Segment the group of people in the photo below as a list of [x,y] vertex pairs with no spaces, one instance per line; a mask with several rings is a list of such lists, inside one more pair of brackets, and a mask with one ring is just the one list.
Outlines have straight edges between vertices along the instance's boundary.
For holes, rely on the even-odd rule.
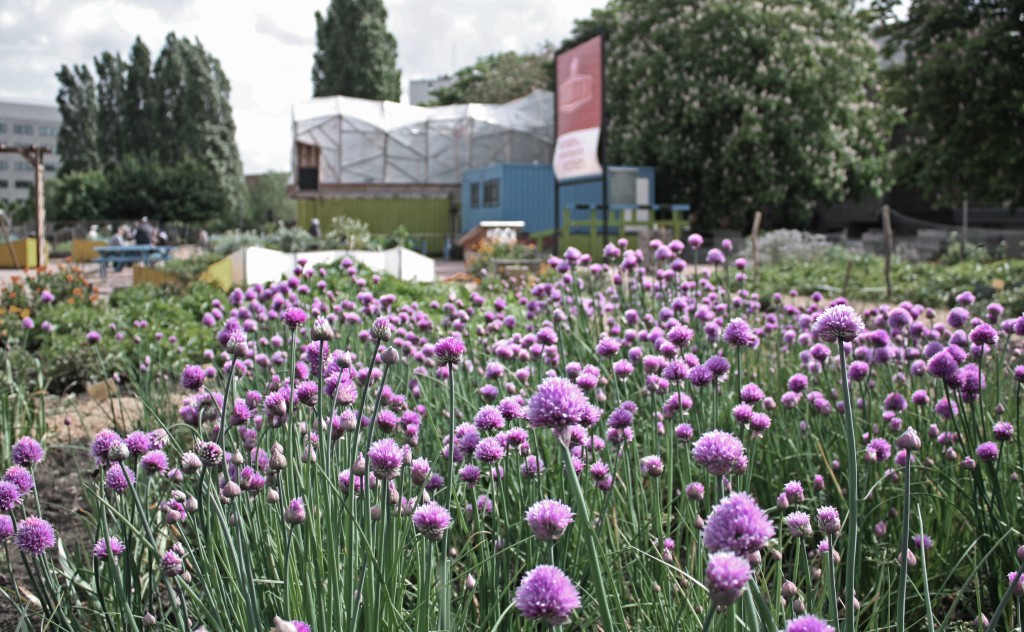
[[[108,240],[108,245],[168,245],[169,241],[168,233],[162,229],[158,230],[151,225],[147,216],[134,223],[134,228],[124,223],[115,230],[111,226],[107,226],[110,233]],[[97,225],[92,225],[87,238],[95,240],[99,240],[99,230]]]

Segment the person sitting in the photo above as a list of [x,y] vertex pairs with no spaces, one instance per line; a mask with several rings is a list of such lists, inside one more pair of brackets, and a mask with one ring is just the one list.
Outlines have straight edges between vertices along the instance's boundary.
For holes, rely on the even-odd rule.
[[152,245],[153,230],[148,218],[144,216],[136,226],[135,231],[135,241],[137,245]]

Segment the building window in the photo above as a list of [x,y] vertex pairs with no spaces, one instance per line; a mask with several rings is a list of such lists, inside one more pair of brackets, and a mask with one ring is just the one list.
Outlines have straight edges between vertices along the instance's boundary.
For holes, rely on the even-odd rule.
[[8,162],[6,161],[0,161],[0,171],[4,171],[8,170]]
[[499,179],[493,179],[483,182],[483,207],[491,207],[498,206],[500,202],[499,197]]
[[15,167],[15,171],[33,171],[34,169],[31,163],[21,160],[14,162]]
[[0,180],[0,188],[8,188],[9,183],[8,180]]
[[33,135],[34,131],[33,126],[28,124],[14,124],[13,129],[13,134],[28,135]]
[[50,164],[46,164],[44,165],[46,173],[47,172],[55,172],[56,170],[56,165]]
[[480,183],[476,182],[472,182],[470,189],[470,208],[478,208],[480,205]]
[[39,135],[43,136],[47,136],[54,137],[58,135],[59,131],[59,127],[48,126],[44,126],[40,125],[38,130]]
[[0,133],[6,133],[7,131],[7,124],[3,122],[0,122]]
[[33,189],[33,181],[17,180],[15,183],[15,189]]

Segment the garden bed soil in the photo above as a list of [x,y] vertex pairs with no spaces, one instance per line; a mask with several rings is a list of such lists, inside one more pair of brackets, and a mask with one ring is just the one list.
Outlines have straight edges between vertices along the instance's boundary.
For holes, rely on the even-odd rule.
[[[91,547],[93,535],[86,522],[87,504],[83,495],[81,482],[94,474],[95,466],[89,456],[87,443],[78,442],[71,444],[49,445],[45,460],[34,469],[36,485],[43,516],[52,523],[58,536],[69,555],[82,556]],[[15,630],[19,619],[17,607],[8,600],[0,598],[0,630]],[[29,586],[29,578],[22,561],[11,546],[12,563],[18,584],[23,587]],[[5,559],[0,574],[0,586],[9,594],[13,594],[13,587]],[[32,627],[38,629],[38,623]]]

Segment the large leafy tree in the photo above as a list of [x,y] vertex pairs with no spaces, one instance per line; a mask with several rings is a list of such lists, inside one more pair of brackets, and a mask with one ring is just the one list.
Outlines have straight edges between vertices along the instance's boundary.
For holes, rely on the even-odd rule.
[[101,162],[106,165],[115,165],[124,157],[127,149],[125,136],[127,127],[125,119],[126,101],[126,83],[127,67],[120,55],[104,52],[94,60],[97,76],[98,134],[97,141]]
[[892,118],[872,97],[876,87],[876,55],[867,37],[867,21],[845,0],[820,0],[810,3],[799,0],[618,0],[609,7],[615,19],[604,13],[592,19],[596,24],[614,27],[607,52],[608,152],[613,162],[657,165],[660,200],[692,203],[700,226],[744,228],[755,210],[763,210],[771,224],[801,226],[811,222],[814,206],[868,193],[879,194],[886,186]]
[[150,51],[143,41],[137,36],[128,58],[123,113],[125,128],[125,146],[132,148],[133,154],[142,155],[147,153],[146,146],[152,141],[158,121],[159,112],[152,72],[152,60]]
[[87,66],[77,65],[72,68],[64,65],[56,75],[60,85],[57,101],[63,121],[57,140],[57,150],[62,159],[60,175],[77,171],[88,171],[98,169],[100,162],[97,146],[98,125],[97,118],[97,104],[95,82]]
[[97,208],[123,219],[145,215],[167,219],[197,220],[212,217],[241,219],[245,194],[240,157],[235,141],[235,127],[229,101],[230,85],[218,61],[197,42],[170,34],[155,64],[142,41],[137,38],[127,61],[118,54],[104,53],[94,60],[98,79],[95,83],[86,67],[76,67],[73,72],[65,67],[58,74],[63,125],[58,141],[63,161],[62,178],[74,172],[92,172],[102,166],[104,187],[95,174],[67,182],[58,201],[61,211],[73,218],[76,206],[94,214]]
[[[1021,33],[1024,3],[1019,0],[948,0],[943,2],[915,0],[902,21],[889,12],[879,33],[887,39],[886,51],[890,58],[886,95],[907,114],[907,141],[897,151],[897,171],[903,181],[914,184],[941,203],[957,206],[965,195],[974,203],[1024,205],[1024,73],[1024,38]],[[892,8],[892,1],[879,3],[883,11]]]
[[471,103],[502,103],[528,94],[535,89],[553,89],[553,49],[549,45],[538,53],[520,54],[510,51],[482,57],[475,64],[456,71],[453,85],[433,91],[436,104]]
[[400,72],[397,67],[397,42],[386,26],[387,13],[382,0],[331,0],[326,15],[316,11],[316,29],[317,49],[315,53],[312,74],[315,96],[343,95],[370,99],[398,101],[401,93]]

